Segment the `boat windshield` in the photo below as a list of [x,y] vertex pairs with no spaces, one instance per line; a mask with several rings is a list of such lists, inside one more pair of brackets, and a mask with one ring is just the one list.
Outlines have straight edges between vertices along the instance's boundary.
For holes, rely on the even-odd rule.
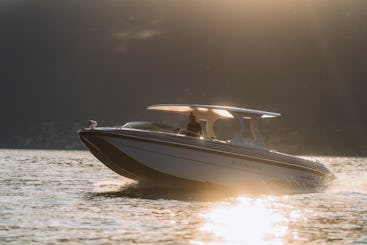
[[145,121],[137,121],[133,122],[129,122],[123,125],[122,128],[129,128],[143,130],[153,131],[169,133],[178,133],[179,129],[173,127],[162,123],[151,122]]

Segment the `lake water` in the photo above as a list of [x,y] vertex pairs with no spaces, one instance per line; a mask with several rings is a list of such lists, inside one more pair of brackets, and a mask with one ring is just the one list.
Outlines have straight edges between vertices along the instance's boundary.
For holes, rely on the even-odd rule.
[[57,243],[74,244],[302,244],[367,244],[367,158],[335,157],[308,157],[323,163],[336,174],[336,179],[324,192],[292,195],[233,196],[215,190],[192,193],[177,191],[136,187],[133,182],[117,175],[107,168],[86,151],[0,150],[0,244],[53,244]]

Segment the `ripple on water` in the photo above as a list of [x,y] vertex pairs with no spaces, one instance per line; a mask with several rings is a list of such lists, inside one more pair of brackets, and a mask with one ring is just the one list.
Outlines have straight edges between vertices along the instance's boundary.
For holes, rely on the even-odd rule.
[[125,244],[132,243],[169,244],[296,244],[343,244],[348,243],[359,244],[366,243],[367,225],[367,158],[310,157],[324,163],[335,172],[337,179],[324,192],[292,195],[234,196],[216,190],[197,192],[144,188],[131,181],[116,175],[85,151],[42,151],[20,150],[0,150],[0,243],[16,244],[63,243]]

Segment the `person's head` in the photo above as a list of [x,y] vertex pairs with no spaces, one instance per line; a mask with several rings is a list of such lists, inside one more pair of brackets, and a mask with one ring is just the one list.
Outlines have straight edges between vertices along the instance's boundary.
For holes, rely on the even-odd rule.
[[192,113],[194,112],[190,112],[189,119],[191,122],[196,121],[196,116]]

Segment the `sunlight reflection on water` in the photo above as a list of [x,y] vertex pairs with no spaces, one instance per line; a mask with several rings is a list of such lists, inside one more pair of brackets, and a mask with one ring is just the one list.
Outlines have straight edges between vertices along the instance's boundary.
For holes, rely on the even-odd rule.
[[271,207],[271,205],[274,200],[270,197],[266,197],[254,199],[243,197],[237,197],[234,203],[221,203],[207,213],[202,215],[205,219],[205,224],[201,227],[201,231],[207,232],[213,234],[215,238],[222,244],[282,244],[282,238],[287,231],[286,221],[284,216],[274,211]]
[[99,244],[263,244],[333,244],[364,243],[367,232],[367,158],[325,157],[309,157],[323,163],[335,172],[337,179],[333,181],[328,189],[320,192],[290,195],[264,195],[260,196],[246,195],[235,196],[220,191],[182,192],[176,190],[138,187],[134,182],[121,177],[111,171],[87,152],[53,151],[0,150],[0,244],[57,244],[61,243],[72,244],[86,243]]

